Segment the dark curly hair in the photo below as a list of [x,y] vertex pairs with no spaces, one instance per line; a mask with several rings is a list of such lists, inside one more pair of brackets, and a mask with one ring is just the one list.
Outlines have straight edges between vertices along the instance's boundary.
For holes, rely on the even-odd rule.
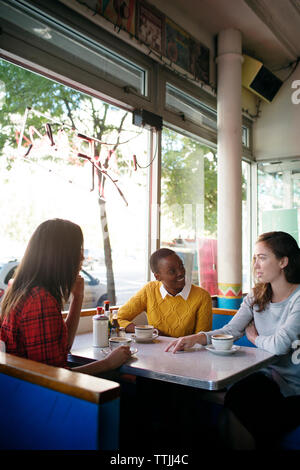
[[158,272],[158,264],[160,260],[167,257],[175,254],[176,256],[176,252],[170,249],[166,248],[161,248],[151,254],[150,261],[150,267],[152,271],[154,274]]

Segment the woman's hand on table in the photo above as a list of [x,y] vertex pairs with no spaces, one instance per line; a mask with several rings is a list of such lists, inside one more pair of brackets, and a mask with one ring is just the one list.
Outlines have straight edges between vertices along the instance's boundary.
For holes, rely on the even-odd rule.
[[113,350],[103,359],[91,362],[91,363],[76,367],[73,370],[77,372],[81,372],[86,374],[98,376],[101,373],[117,369],[127,361],[131,356],[131,354],[129,346],[120,346]]
[[186,348],[190,348],[197,344],[205,345],[206,343],[206,336],[203,334],[193,334],[195,335],[191,335],[179,338],[170,343],[165,350],[166,352],[171,350],[172,348],[174,354],[178,351],[184,350]]
[[128,346],[119,346],[119,347],[113,350],[104,360],[106,362],[109,369],[115,369],[119,367],[125,363],[126,361],[130,359],[131,355],[130,347]]

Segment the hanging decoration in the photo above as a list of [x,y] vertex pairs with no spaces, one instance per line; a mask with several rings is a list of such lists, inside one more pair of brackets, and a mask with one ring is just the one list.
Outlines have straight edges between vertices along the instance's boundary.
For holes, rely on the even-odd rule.
[[[99,197],[104,200],[104,185],[105,179],[110,180],[116,189],[126,205],[129,205],[118,184],[118,180],[113,175],[111,167],[111,162],[112,158],[115,154],[113,149],[118,145],[128,142],[108,143],[78,132],[75,128],[60,122],[38,111],[28,107],[25,112],[22,125],[21,130],[16,132],[16,137],[18,144],[18,158],[27,159],[34,150],[35,155],[51,155],[57,158],[62,156],[67,156],[70,163],[75,163],[83,166],[85,160],[91,164],[92,174],[92,182],[90,191],[95,190],[95,171],[100,172],[104,178],[100,178]],[[44,133],[37,129],[32,124],[28,128],[28,138],[25,134],[25,131],[28,118],[30,112],[48,120],[44,125]],[[100,155],[96,155],[95,148],[95,142],[108,148],[105,157],[100,160]],[[54,129],[58,126],[58,130]]]

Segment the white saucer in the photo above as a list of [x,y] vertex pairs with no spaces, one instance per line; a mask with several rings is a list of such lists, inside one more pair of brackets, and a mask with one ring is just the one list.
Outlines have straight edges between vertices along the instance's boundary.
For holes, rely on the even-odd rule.
[[154,337],[150,338],[137,338],[135,334],[132,334],[131,337],[135,342],[140,343],[150,343],[160,335],[157,334],[152,336]]
[[205,350],[206,349],[211,352],[218,355],[229,355],[233,354],[239,350],[241,346],[233,345],[231,349],[227,350],[218,350],[216,349],[211,345],[208,346],[205,346]]
[[[101,348],[101,352],[106,356],[112,352],[112,350],[108,347],[106,348]],[[136,348],[132,348],[132,347],[130,348],[131,356],[135,355],[138,351],[138,349]]]

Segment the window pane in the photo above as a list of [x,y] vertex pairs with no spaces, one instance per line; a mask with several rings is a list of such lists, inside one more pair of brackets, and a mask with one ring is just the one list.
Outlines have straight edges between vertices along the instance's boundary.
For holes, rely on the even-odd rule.
[[178,112],[197,124],[205,126],[215,130],[217,127],[217,114],[215,110],[207,106],[203,103],[192,96],[185,93],[171,85],[167,83],[166,88],[166,107],[177,112]]
[[248,148],[250,147],[250,142],[249,135],[250,129],[248,127],[244,126],[242,126],[242,145]]
[[299,193],[300,164],[298,160],[282,161],[259,163],[258,168],[258,233],[266,232],[276,230],[284,231],[289,233],[299,242],[299,210],[300,206]]
[[[147,147],[148,131],[132,125],[132,115],[118,108],[4,61],[0,61],[0,79],[5,85],[5,93],[0,118],[0,181],[3,197],[0,202],[1,225],[0,266],[7,255],[12,259],[22,256],[30,236],[42,221],[56,217],[69,219],[80,225],[84,234],[87,259],[84,267],[92,277],[100,280],[99,284],[92,282],[96,293],[91,299],[92,305],[83,305],[87,308],[95,306],[100,297],[113,288],[111,278],[113,273],[115,284],[116,302],[123,303],[146,282],[148,213],[148,158]],[[93,158],[106,173],[94,171],[94,181],[90,159]],[[134,153],[138,163],[136,172],[132,163]],[[112,264],[111,271],[108,257],[110,241]],[[27,106],[31,108],[25,121],[25,111]],[[21,140],[22,126],[25,134]],[[19,151],[17,143],[22,142]],[[100,219],[102,214],[103,230]]]
[[137,65],[127,60],[88,37],[49,18],[40,18],[39,14],[33,10],[19,4],[18,6],[0,4],[0,16],[4,19],[14,24],[42,40],[46,41],[45,46],[48,50],[52,45],[57,51],[58,55],[63,53],[63,58],[66,62],[75,63],[94,74],[97,74],[104,79],[119,86],[129,85],[135,89],[138,94],[147,95],[146,82],[146,71]]
[[164,128],[162,135],[162,154],[161,245],[168,246],[179,254],[184,261],[188,280],[207,289],[212,295],[217,293],[217,273],[216,268],[217,242],[216,238],[217,228],[217,161],[212,149],[195,140],[168,129]]

